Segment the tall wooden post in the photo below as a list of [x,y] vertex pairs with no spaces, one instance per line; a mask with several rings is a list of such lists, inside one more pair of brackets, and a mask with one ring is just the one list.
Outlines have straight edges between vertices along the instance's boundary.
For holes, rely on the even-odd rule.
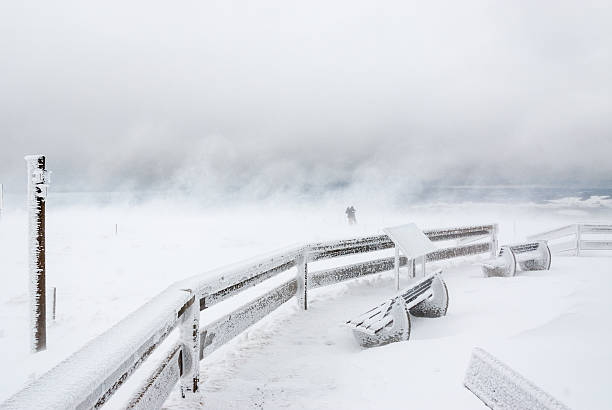
[[28,193],[27,204],[29,216],[29,256],[31,323],[31,348],[32,352],[38,352],[46,349],[46,311],[45,262],[45,204],[49,179],[45,166],[45,156],[41,155],[25,156],[28,173]]

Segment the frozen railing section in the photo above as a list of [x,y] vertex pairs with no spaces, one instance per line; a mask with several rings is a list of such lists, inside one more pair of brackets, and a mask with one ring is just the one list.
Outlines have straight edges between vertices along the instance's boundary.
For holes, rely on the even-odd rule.
[[[393,248],[394,245],[387,235],[377,235],[368,237],[311,244],[310,247],[310,260],[312,261],[353,254]],[[457,246],[451,247],[457,255],[462,253],[456,248],[465,248],[465,252],[470,253],[474,249],[464,244],[485,240],[489,244],[496,248],[497,228],[497,224],[483,225],[441,229],[433,230],[427,230],[423,232],[433,242],[457,240]],[[444,249],[442,249],[440,254],[444,253]],[[436,260],[434,256],[432,260]]]
[[[308,309],[308,290],[362,276],[393,269],[394,257],[372,260],[309,273],[308,264],[315,261],[393,248],[393,243],[385,234],[369,237],[296,246],[195,276],[174,284],[117,324],[0,405],[0,409],[81,409],[100,408],[113,399],[113,406],[134,409],[159,409],[178,383],[182,396],[198,391],[199,375],[199,361],[295,296],[301,309]],[[484,253],[495,254],[497,246],[497,225],[480,225],[424,231],[432,241],[457,241],[454,246],[444,247],[426,255],[426,262]],[[265,283],[269,284],[265,292],[209,323],[200,325],[200,312],[247,289]],[[277,276],[295,267],[296,276]],[[410,262],[403,257],[400,262],[405,265]],[[130,379],[138,370],[138,378]]]
[[[443,247],[425,255],[425,261],[421,261],[421,272],[425,274],[425,263],[458,257],[489,253],[493,257],[497,251],[497,238],[498,228],[496,224],[484,225],[427,230],[423,233],[433,242],[455,241],[454,246]],[[309,253],[308,262],[312,262],[352,254],[376,251],[395,247],[387,235],[378,235],[369,237],[338,241],[311,244],[308,248]],[[306,269],[308,288],[314,288],[332,284],[362,276],[393,269],[394,265],[394,257],[387,257],[364,262],[347,265],[308,274]],[[410,266],[412,273],[412,277],[416,275],[415,265],[417,260],[409,260],[405,257],[400,257],[400,266]]]
[[551,252],[558,254],[567,254],[580,256],[583,251],[591,251],[612,250],[612,224],[571,224],[563,227],[529,236],[527,240],[547,240]]
[[190,300],[190,292],[183,291],[175,286],[171,286],[133,313],[104,333],[93,340],[21,391],[0,405],[1,409],[82,409],[97,408],[103,405],[106,401],[167,336],[176,325],[184,308]]

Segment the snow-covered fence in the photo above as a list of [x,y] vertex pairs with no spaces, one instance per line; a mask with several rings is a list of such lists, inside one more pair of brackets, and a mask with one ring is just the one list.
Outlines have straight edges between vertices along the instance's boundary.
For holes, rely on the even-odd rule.
[[[385,234],[370,237],[297,246],[196,276],[174,284],[25,388],[0,405],[0,409],[85,409],[102,407],[117,390],[126,398],[124,408],[142,409],[159,408],[178,382],[183,396],[198,389],[199,361],[203,358],[296,295],[300,306],[307,309],[307,293],[309,289],[387,270],[393,269],[393,257],[375,260],[312,273],[308,274],[308,263],[341,256],[391,248],[393,244]],[[477,226],[426,231],[426,235],[433,241],[463,240],[476,237],[487,241],[445,248],[426,255],[428,261],[447,259],[453,257],[495,252],[497,242],[495,225]],[[262,295],[210,323],[199,326],[199,312],[296,266],[297,277],[286,279]],[[138,368],[150,358],[162,344],[172,343],[167,350],[160,348],[164,356],[153,364],[137,387],[127,382]],[[177,342],[168,336],[174,332],[179,332]]]
[[[527,238],[530,240],[547,240],[551,252],[561,254],[567,253],[579,256],[583,250],[585,251],[612,250],[612,224],[571,224],[557,229],[532,235]],[[597,237],[597,235],[608,235],[609,238],[604,240],[596,240],[592,239],[593,236]],[[588,239],[582,238],[585,234]]]
[[[456,240],[458,245],[440,249],[425,255],[425,262],[429,262],[485,253],[496,254],[497,248],[497,224],[484,225],[423,231],[425,235],[433,242]],[[353,254],[393,248],[394,244],[386,234],[369,237],[313,244],[308,247],[309,254],[308,261],[315,261]],[[318,271],[307,275],[309,284],[308,288],[315,288],[375,273],[393,269],[394,265],[394,257],[388,257],[339,267],[322,271]],[[414,260],[410,261],[405,257],[400,257],[400,267],[412,263],[412,275],[415,276]],[[424,266],[421,271],[425,272]]]

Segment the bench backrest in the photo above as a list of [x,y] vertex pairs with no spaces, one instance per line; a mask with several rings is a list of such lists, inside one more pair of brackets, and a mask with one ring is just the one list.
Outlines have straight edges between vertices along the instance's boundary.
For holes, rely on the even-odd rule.
[[533,251],[537,250],[540,246],[540,242],[533,242],[531,243],[526,243],[522,244],[512,245],[510,247],[515,254],[519,254]]
[[435,273],[412,284],[409,288],[405,289],[397,295],[381,304],[373,308],[354,319],[347,321],[346,324],[354,327],[358,327],[362,330],[372,334],[376,334],[392,322],[393,318],[389,314],[400,297],[403,301],[407,310],[433,295],[432,287],[434,276],[440,272]]

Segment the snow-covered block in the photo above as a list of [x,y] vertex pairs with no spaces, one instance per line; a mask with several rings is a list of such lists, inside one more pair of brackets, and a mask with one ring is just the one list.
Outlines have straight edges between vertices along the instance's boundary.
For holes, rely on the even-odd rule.
[[483,272],[487,277],[496,276],[508,277],[516,275],[517,265],[522,271],[545,270],[550,269],[551,263],[551,253],[546,241],[531,242],[513,245],[506,245],[501,247],[498,256],[494,259],[483,263],[482,267]]
[[362,347],[368,347],[381,346],[389,343],[408,340],[410,336],[410,313],[416,316],[425,317],[440,317],[446,314],[448,306],[448,294],[445,282],[440,277],[441,270],[436,273],[417,281],[394,297],[371,309],[354,319],[347,321],[346,325],[351,328],[356,339]]
[[569,410],[568,407],[547,393],[487,352],[479,348],[475,348],[472,353],[471,359],[465,377],[464,386],[473,393],[491,409],[510,409]]

